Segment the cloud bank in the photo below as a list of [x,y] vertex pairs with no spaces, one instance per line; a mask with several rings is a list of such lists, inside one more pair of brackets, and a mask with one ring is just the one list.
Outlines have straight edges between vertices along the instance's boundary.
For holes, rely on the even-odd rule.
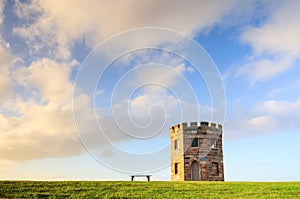
[[[209,31],[220,24],[230,28],[231,23],[244,24],[238,20],[244,20],[244,14],[240,11],[248,9],[242,1],[170,1],[139,1],[135,0],[123,1],[100,1],[96,0],[78,1],[43,1],[33,0],[29,2],[12,1],[0,1],[0,29],[8,28],[3,26],[5,20],[12,25],[11,35],[4,37],[0,35],[0,165],[7,165],[13,161],[20,161],[52,157],[58,157],[78,155],[85,152],[80,143],[73,119],[72,100],[79,102],[82,106],[76,107],[85,113],[80,115],[86,135],[90,140],[91,145],[95,148],[105,146],[107,142],[92,139],[98,128],[97,124],[91,122],[94,115],[90,102],[92,96],[79,95],[72,99],[74,78],[79,64],[74,55],[74,46],[78,43],[82,43],[82,48],[91,49],[100,42],[119,32],[134,28],[153,26],[174,29],[193,37]],[[297,9],[297,1],[271,2],[265,1],[264,8],[270,6],[268,14],[261,23],[251,23],[243,27],[239,40],[244,44],[250,46],[252,50],[246,60],[236,71],[235,75],[245,77],[254,83],[258,81],[267,81],[289,70],[300,55],[299,25],[300,15]],[[278,100],[269,100],[260,103],[250,111],[246,111],[236,117],[228,118],[228,131],[233,132],[232,137],[242,137],[248,135],[270,132],[282,128],[282,124],[286,124],[291,127],[298,127],[299,100],[282,101]],[[139,123],[143,125],[147,124],[147,118],[148,107],[158,104],[170,110],[176,109],[178,100],[167,93],[153,87],[145,87],[142,94],[134,98],[129,102],[132,113]],[[147,75],[137,74],[132,80],[132,84],[138,84],[140,80],[150,79],[162,80],[164,84],[171,86],[180,84],[178,76],[194,71],[176,60],[172,65],[177,73],[165,73],[154,70],[148,70]],[[25,54],[18,54],[12,42],[24,43],[29,50]],[[4,15],[5,3],[12,5],[11,15],[15,17],[16,21],[10,21]],[[105,128],[111,131],[117,131],[110,126],[111,118],[107,118],[101,108],[98,116],[107,122]],[[188,109],[197,109],[198,105],[180,101]],[[127,102],[122,102],[118,108],[123,111]],[[252,11],[257,2],[247,3]],[[100,90],[97,96],[106,96],[105,90]],[[161,117],[162,113],[154,110],[154,116]],[[233,20],[228,22],[229,16],[241,16]],[[209,107],[201,107],[206,112],[210,112]],[[125,137],[113,138],[113,141],[119,141]],[[160,57],[161,60],[170,58]]]

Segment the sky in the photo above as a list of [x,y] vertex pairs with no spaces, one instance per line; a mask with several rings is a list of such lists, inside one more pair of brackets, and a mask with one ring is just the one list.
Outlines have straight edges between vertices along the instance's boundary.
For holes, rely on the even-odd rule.
[[300,127],[300,25],[299,0],[278,1],[252,1],[248,0],[208,1],[153,0],[103,1],[94,0],[76,1],[0,0],[0,180],[130,180],[129,175],[135,173],[151,174],[153,180],[170,180],[170,148],[169,127],[181,122],[208,121],[223,124],[223,144],[225,181],[300,181],[299,133]]

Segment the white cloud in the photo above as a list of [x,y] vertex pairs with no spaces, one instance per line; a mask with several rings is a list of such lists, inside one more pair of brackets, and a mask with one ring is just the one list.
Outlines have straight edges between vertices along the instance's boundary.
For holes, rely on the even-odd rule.
[[0,149],[0,159],[13,160],[25,160],[49,157],[58,157],[77,154],[80,153],[81,149],[76,133],[73,122],[72,111],[70,110],[64,110],[60,108],[49,105],[47,106],[40,106],[36,105],[29,108],[29,104],[25,105],[28,109],[21,117],[14,117],[1,114],[0,116],[1,124],[0,128],[1,134],[0,133],[1,140]]
[[[25,22],[20,26],[15,25],[13,31],[24,39],[31,51],[27,55],[26,59],[34,61],[28,66],[16,67],[11,72],[8,67],[1,67],[0,86],[0,95],[7,94],[13,87],[17,89],[12,100],[8,102],[1,102],[1,108],[6,111],[0,112],[0,159],[15,161],[53,157],[58,157],[76,155],[82,153],[73,119],[71,102],[73,89],[70,79],[72,67],[77,64],[72,61],[71,49],[76,41],[86,40],[88,46],[92,47],[112,35],[128,29],[147,26],[157,26],[165,28],[171,28],[193,36],[198,31],[209,28],[222,20],[223,16],[233,8],[235,1],[226,2],[214,1],[203,2],[199,1],[192,1],[188,3],[181,1],[121,1],[117,2],[89,0],[80,2],[68,1],[40,1],[34,0],[29,2],[21,3],[17,1],[14,8],[15,13],[20,17],[19,22]],[[149,114],[149,107],[153,107],[150,112],[155,119],[154,124],[160,123],[165,116],[159,107],[166,108],[170,122],[179,121],[181,116],[185,115],[187,121],[198,116],[193,112],[200,107],[192,103],[185,102],[167,94],[166,89],[145,89],[143,94],[133,99],[130,104],[136,118],[143,119]],[[99,132],[98,126],[93,119],[94,115],[88,96],[75,96],[76,106],[74,111],[81,123],[77,127],[82,137],[90,147],[95,148],[104,146],[110,143]],[[155,81],[167,87],[175,87],[180,84],[183,72],[193,72],[192,68],[187,68],[183,64],[175,66],[173,71],[152,69],[144,73],[137,74],[131,83],[139,86],[140,82]],[[114,133],[121,130],[114,125],[114,118],[101,115],[97,115],[104,123],[103,128],[113,142],[128,139],[124,134]],[[6,51],[0,52],[1,61],[9,59]],[[121,103],[120,111],[127,113],[127,104]],[[178,102],[182,104],[184,113],[177,112]],[[150,128],[141,133],[150,133],[154,130]],[[125,126],[130,128],[129,121]],[[164,131],[167,137],[169,131]],[[190,91],[185,86],[186,92]],[[166,126],[167,130],[171,123]],[[102,96],[100,90],[98,94]]]
[[73,87],[69,79],[70,74],[73,66],[77,64],[76,62],[59,63],[55,61],[48,59],[44,59],[34,62],[28,67],[23,67],[18,70],[14,72],[14,79],[21,85],[25,87],[29,87],[33,89],[37,89],[40,93],[41,99],[43,101],[49,101],[55,103],[64,103],[69,100],[70,100],[72,95]]
[[[140,1],[134,0],[126,1],[104,1],[90,0],[82,2],[78,1],[60,1],[56,0],[50,1],[41,1],[33,0],[30,4],[25,6],[21,3],[16,4],[16,12],[20,18],[31,18],[34,23],[19,27],[14,27],[14,32],[27,40],[28,44],[33,51],[37,51],[41,50],[43,45],[52,47],[50,53],[61,59],[66,59],[70,58],[70,49],[75,41],[80,41],[84,37],[89,47],[93,47],[100,42],[112,35],[120,32],[126,30],[139,27],[155,26],[174,29],[190,35],[194,35],[194,32],[208,28],[221,21],[223,16],[229,13],[232,8],[236,5],[236,1],[205,1],[191,1],[187,2],[166,0],[168,1]],[[33,12],[37,14],[29,15]]]
[[253,117],[249,120],[250,124],[258,127],[264,129],[268,126],[273,128],[272,129],[277,131],[289,128],[294,128],[299,127],[300,119],[299,120],[300,112],[300,100],[292,101],[277,101],[271,100],[265,102],[259,106],[257,107],[259,115]]
[[253,48],[255,54],[259,55],[264,53],[271,54],[287,53],[291,55],[298,55],[300,50],[299,44],[300,40],[298,36],[300,31],[299,22],[300,15],[297,8],[299,5],[299,1],[290,0],[289,1],[279,2],[281,3],[276,2],[277,6],[273,6],[273,11],[270,17],[266,19],[265,23],[258,27],[248,27],[242,35],[241,37],[243,41],[251,44]]
[[[0,160],[13,162],[47,158],[52,157],[62,157],[78,155],[85,152],[80,140],[80,136],[82,136],[89,140],[89,146],[93,148],[103,146],[109,144],[102,135],[101,139],[97,140],[94,139],[98,134],[99,136],[97,123],[93,121],[94,116],[94,112],[88,108],[90,106],[89,98],[86,96],[78,96],[73,99],[81,105],[72,110],[72,101],[69,100],[68,104],[58,105],[54,103],[50,103],[46,105],[42,105],[32,100],[26,101],[19,99],[10,104],[13,108],[8,109],[11,111],[19,111],[18,116],[10,115],[6,112],[0,113]],[[76,117],[80,119],[80,126],[84,129],[79,136],[77,132],[73,117],[73,111],[82,113]]]
[[279,74],[284,72],[289,69],[292,65],[294,59],[289,56],[276,56],[278,57],[268,58],[261,58],[261,57],[254,59],[250,60],[247,62],[241,67],[237,69],[236,74],[237,76],[241,75],[245,75],[249,77],[249,82],[254,83],[258,80],[262,81],[266,81]]
[[[10,101],[0,105],[9,112],[4,111],[0,115],[0,160],[20,161],[52,157],[60,157],[77,155],[83,152],[83,148],[80,143],[73,119],[73,112],[74,111],[80,123],[77,123],[77,127],[80,133],[80,137],[89,148],[99,148],[109,145],[110,141],[116,142],[130,139],[115,124],[114,117],[98,114],[98,119],[103,122],[102,128],[109,138],[108,141],[104,134],[99,133],[99,128],[94,117],[94,112],[88,107],[91,107],[91,102],[89,97],[84,95],[76,96],[73,100],[76,105],[74,110],[72,109],[71,102],[73,89],[69,79],[73,62],[59,63],[49,59],[44,59],[32,63],[29,67],[20,67],[15,71],[13,71],[13,79],[17,85],[22,87],[26,93],[19,93]],[[193,106],[177,100],[175,96],[169,96],[166,92],[150,92],[146,89],[143,95],[133,99],[130,104],[135,119],[143,122],[146,116],[151,113],[153,125],[159,128],[161,127],[161,122],[168,116],[169,121],[180,121],[181,114],[178,110],[178,102],[190,107],[185,110],[198,110]],[[188,69],[182,64],[172,69],[160,71],[153,68],[146,73],[138,73],[134,80],[135,84],[141,80],[162,82],[166,87],[173,87],[180,83],[181,74]],[[119,117],[125,118],[124,113],[127,113],[127,103],[121,104]],[[146,136],[153,133],[153,127],[143,131],[139,136]],[[122,124],[132,132],[138,132],[132,130],[132,120]],[[166,115],[161,111],[160,107],[163,107],[169,115]],[[152,74],[155,78],[149,78],[148,74]],[[167,130],[165,130],[163,135],[168,136]],[[189,111],[188,115],[192,118],[193,114]],[[167,129],[171,123],[164,127]],[[130,85],[132,81],[126,82]]]
[[265,16],[266,18],[262,25],[256,26],[250,26],[244,30],[241,36],[241,40],[251,46],[253,50],[252,54],[245,64],[240,67],[237,72],[237,75],[243,75],[248,76],[251,81],[265,81],[288,70],[293,64],[296,59],[300,57],[300,41],[299,37],[300,33],[300,28],[299,23],[300,17],[300,13],[298,12],[299,2],[291,0],[282,2],[272,1],[264,5],[272,8],[271,16]]
[[252,118],[249,120],[249,124],[255,126],[261,126],[265,125],[270,122],[270,118],[267,116],[259,116]]
[[293,101],[278,101],[272,100],[261,103],[254,106],[251,111],[247,110],[233,109],[231,111],[236,113],[226,118],[228,119],[225,123],[225,130],[225,134],[226,138],[231,139],[237,139],[243,137],[257,136],[265,134],[285,132],[288,129],[295,129],[300,127],[300,99]]
[[[6,69],[6,73],[0,73],[10,82],[11,86],[2,92],[5,94],[13,92],[9,99],[0,101],[0,106],[1,110],[0,117],[0,159],[5,160],[17,161],[42,158],[67,156],[79,154],[82,150],[73,120],[72,101],[72,95],[73,87],[70,81],[70,76],[72,68],[77,62],[59,63],[49,59],[43,59],[32,63],[29,67],[15,66],[10,72],[8,67],[1,67],[0,70]],[[86,109],[88,101],[79,96],[75,96],[75,100],[80,100],[81,104],[80,109]],[[86,127],[90,125],[86,123]],[[0,81],[3,82],[3,77]],[[85,118],[90,118],[86,115]]]
[[[136,85],[142,85],[145,83],[151,82],[160,84],[162,86],[160,86],[164,92],[168,89],[173,87],[177,85],[185,78],[183,74],[183,72],[187,70],[187,69],[184,64],[180,64],[180,65],[170,68],[172,67],[150,65],[148,66],[143,66],[143,69],[137,70],[137,75],[135,79],[133,84]],[[158,93],[160,89],[157,88],[157,85],[153,90],[151,87],[147,90],[147,87],[145,87],[146,91],[148,94],[152,92]]]

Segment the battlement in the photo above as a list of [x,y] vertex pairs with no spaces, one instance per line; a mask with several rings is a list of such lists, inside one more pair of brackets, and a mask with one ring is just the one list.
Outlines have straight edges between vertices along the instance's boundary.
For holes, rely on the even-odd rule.
[[179,129],[183,127],[182,126],[181,124],[177,124],[171,127],[170,128],[170,132],[175,132]]
[[184,122],[180,124],[177,124],[173,126],[170,128],[170,132],[175,132],[181,128],[186,132],[192,132],[196,133],[198,129],[203,130],[220,131],[222,131],[222,126],[223,125],[210,122],[202,121],[200,123],[196,122],[189,122],[191,123]]

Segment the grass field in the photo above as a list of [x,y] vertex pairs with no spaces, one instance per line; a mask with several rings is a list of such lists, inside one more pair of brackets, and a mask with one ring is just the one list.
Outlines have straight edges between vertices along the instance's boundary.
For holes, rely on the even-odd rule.
[[119,181],[59,181],[55,182],[49,181],[0,181],[0,198],[233,198],[300,198],[300,182],[282,182],[278,183],[256,182],[143,182],[139,181],[135,182]]

